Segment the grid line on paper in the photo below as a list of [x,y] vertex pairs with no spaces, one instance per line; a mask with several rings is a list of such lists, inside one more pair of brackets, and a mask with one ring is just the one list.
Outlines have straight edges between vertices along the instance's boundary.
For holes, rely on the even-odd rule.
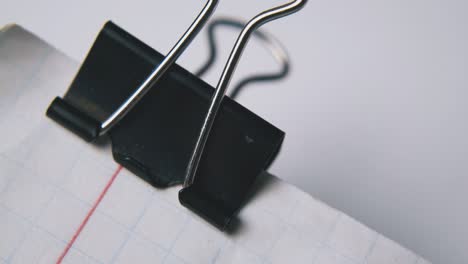
[[[135,234],[135,229],[136,227],[143,217],[145,213],[150,206],[154,198],[154,193],[151,193],[150,197],[148,199],[145,204],[144,208],[142,210],[139,214],[136,221],[133,224],[128,231],[126,235],[125,241],[121,244],[120,248],[115,252],[110,262],[110,263],[114,263],[119,256],[121,252],[125,247],[131,238],[131,236]],[[160,247],[159,244],[158,247]]]
[[[19,217],[30,224],[30,227],[23,238],[21,243],[19,243],[17,247],[9,257],[8,259],[5,259],[5,263],[10,263],[15,256],[17,251],[21,248],[22,244],[27,240],[28,236],[32,233],[34,229],[38,229],[46,233],[52,237],[52,238],[65,244],[68,242],[63,240],[62,240],[52,234],[47,230],[39,227],[38,223],[38,219],[41,217],[42,213],[40,213],[31,219],[20,214],[15,213],[13,209],[11,209],[4,205],[0,204],[4,208],[15,215]],[[42,207],[41,212],[44,212],[54,198],[56,194],[60,189],[60,187],[45,180],[45,184],[49,186],[53,189],[52,194],[46,203]],[[3,158],[15,163],[18,166],[27,171],[28,171],[28,175],[33,175],[38,176],[29,168],[28,168],[22,163],[16,160],[10,158],[1,153],[0,154],[0,158]],[[5,189],[5,192],[8,188],[8,186],[13,180],[13,178],[10,178]],[[70,168],[71,171],[74,168],[76,161]],[[2,192],[0,189],[0,196]],[[85,254],[82,252],[83,256]]]
[[[31,220],[19,214],[13,214],[20,217],[30,225],[27,232],[25,233],[23,238],[22,239],[22,240],[13,251],[12,253],[5,262],[10,263],[19,249],[26,240],[28,236],[32,233],[34,229],[38,227],[37,224],[37,219],[39,219],[40,215],[40,214],[36,216]],[[53,198],[54,195],[51,195],[51,198],[44,204],[43,209],[47,207],[50,202]],[[7,209],[12,213],[14,213],[14,210],[9,208],[6,206],[2,204],[2,207]],[[56,189],[53,191],[55,192],[58,190]]]
[[[271,252],[279,242],[283,235],[287,232],[289,226],[290,228],[291,226],[288,222],[283,220],[282,218],[278,218],[278,220],[284,224],[283,230],[277,236],[274,241],[266,251],[267,252]],[[263,264],[268,263],[268,258],[267,254],[259,255],[258,254],[254,252],[249,253],[253,254],[259,258]],[[299,200],[296,200],[294,204],[290,210],[292,212],[299,204]],[[277,217],[275,215],[270,212],[266,210],[264,210],[265,212],[273,217]]]
[[113,174],[103,190],[100,194],[98,198],[79,226],[75,233],[64,249],[62,253],[59,257],[56,263],[58,264],[62,263],[63,260],[68,253],[71,248],[92,216],[109,189],[116,178],[123,168],[120,164]]
[[373,252],[375,248],[380,237],[381,236],[377,235],[376,236],[373,242],[366,255],[365,259],[366,263]]
[[[22,215],[17,213],[11,209],[1,204],[0,205],[1,209],[3,209],[9,213],[28,223],[31,227],[31,230],[35,228],[42,231],[49,236],[55,240],[65,245],[68,243],[64,240],[52,233],[48,230],[37,225],[36,225],[34,221]],[[100,263],[99,261],[88,255],[83,251],[77,248],[73,248],[75,250],[84,256],[88,258],[93,259],[96,263]],[[15,253],[13,253],[11,257],[7,259],[0,257],[0,260],[4,260],[6,264],[10,262],[8,260],[13,258]]]
[[[342,213],[339,213],[335,218],[332,225],[331,226],[328,231],[327,234],[318,246],[318,250],[323,249],[327,246],[327,242],[328,242],[331,235],[336,229],[338,223],[342,217]],[[317,263],[318,257],[319,257],[319,253],[317,253],[313,259],[311,263]]]
[[[192,220],[189,216],[185,221],[183,225],[177,234],[174,240],[171,244],[168,250],[167,249],[167,253],[163,260],[163,263],[166,263],[168,258],[172,254],[173,250],[174,247],[184,231],[187,227],[188,225]],[[184,261],[185,263],[185,260]]]

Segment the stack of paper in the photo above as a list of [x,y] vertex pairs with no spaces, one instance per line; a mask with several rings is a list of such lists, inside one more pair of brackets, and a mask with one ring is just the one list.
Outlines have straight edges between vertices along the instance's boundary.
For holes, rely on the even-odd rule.
[[113,160],[108,147],[97,147],[86,143],[45,117],[44,113],[53,98],[64,93],[78,68],[79,64],[19,27],[11,25],[0,32],[0,263],[72,263],[285,263],[343,263],[350,264],[377,263],[422,264],[428,262],[340,212],[325,205],[299,190],[270,175],[265,174],[254,197],[240,213],[241,222],[236,232],[229,234],[220,232],[180,205],[177,198],[178,187],[164,190],[156,190],[126,170],[120,170]]

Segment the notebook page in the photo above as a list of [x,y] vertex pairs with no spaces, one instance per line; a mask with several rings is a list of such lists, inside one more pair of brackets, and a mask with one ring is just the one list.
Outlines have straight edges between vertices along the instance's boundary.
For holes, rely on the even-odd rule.
[[351,264],[378,263],[421,264],[429,263],[415,254],[342,213],[324,204],[292,186],[268,174],[263,175],[255,195],[240,213],[240,225],[233,234],[222,233],[180,205],[177,198],[178,187],[163,190],[155,189],[113,162],[109,145],[97,146],[86,143],[44,116],[45,112],[53,97],[63,94],[79,68],[79,64],[22,28],[14,25],[4,28],[0,34],[0,263],[56,263],[62,255],[62,263],[296,263],[334,263]]

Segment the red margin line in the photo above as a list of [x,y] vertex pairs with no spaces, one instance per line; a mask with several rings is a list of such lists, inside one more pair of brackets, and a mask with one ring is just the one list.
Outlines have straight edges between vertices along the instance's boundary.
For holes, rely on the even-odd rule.
[[115,171],[103,190],[100,194],[98,198],[95,202],[90,210],[78,228],[75,232],[71,240],[70,240],[58,259],[56,263],[57,264],[61,264],[63,260],[64,259],[76,240],[79,236],[89,220],[92,216],[102,200],[113,183],[116,178],[123,168],[120,164],[119,166]]

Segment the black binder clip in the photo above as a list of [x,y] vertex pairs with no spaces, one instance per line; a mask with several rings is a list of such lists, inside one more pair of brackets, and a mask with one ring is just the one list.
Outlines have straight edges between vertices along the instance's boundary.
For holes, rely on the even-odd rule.
[[99,34],[89,53],[63,99],[56,97],[47,110],[47,116],[87,141],[93,141],[106,133],[110,136],[114,159],[126,168],[154,186],[160,188],[182,183],[184,187],[179,193],[180,202],[222,230],[226,228],[241,206],[258,175],[269,166],[279,149],[284,137],[283,132],[239,104],[224,95],[229,82],[248,39],[258,27],[267,22],[299,10],[306,2],[298,0],[264,12],[252,19],[243,29],[236,43],[216,89],[174,63],[212,14],[218,1],[209,0],[197,18],[167,56],[162,55],[111,22],[107,23]]

